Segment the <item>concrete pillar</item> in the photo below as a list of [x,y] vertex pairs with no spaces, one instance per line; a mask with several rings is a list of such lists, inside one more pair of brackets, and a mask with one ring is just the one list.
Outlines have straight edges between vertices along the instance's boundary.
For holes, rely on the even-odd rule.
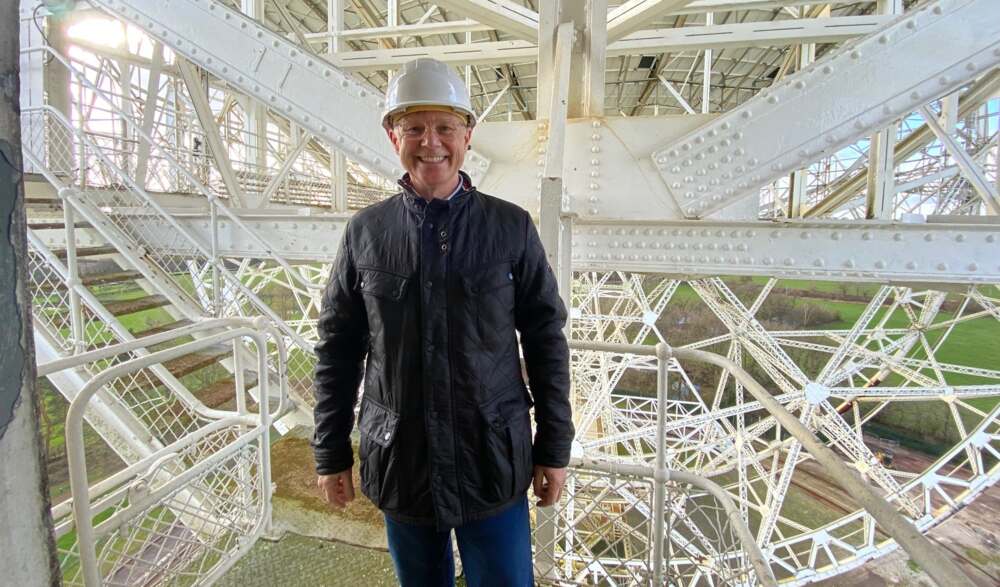
[[18,0],[0,0],[0,314],[7,324],[6,336],[0,337],[0,553],[0,575],[4,584],[23,587],[59,584],[59,577],[50,512],[47,481],[37,416],[39,401],[36,392],[30,301],[26,285],[26,238],[20,141],[19,86],[19,39]]

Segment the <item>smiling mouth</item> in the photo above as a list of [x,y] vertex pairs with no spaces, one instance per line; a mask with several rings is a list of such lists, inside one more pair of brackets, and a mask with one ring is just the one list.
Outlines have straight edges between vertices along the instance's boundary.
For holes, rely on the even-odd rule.
[[431,157],[427,156],[418,156],[419,162],[432,164],[441,163],[445,161],[446,157],[444,156]]

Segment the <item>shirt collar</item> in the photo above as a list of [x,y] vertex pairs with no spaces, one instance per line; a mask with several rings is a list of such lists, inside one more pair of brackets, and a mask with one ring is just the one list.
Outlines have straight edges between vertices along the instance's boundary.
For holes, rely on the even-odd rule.
[[445,198],[446,201],[450,199],[461,191],[464,183],[461,177],[459,177],[455,188],[451,194]]
[[[455,189],[450,195],[445,198],[439,198],[445,201],[450,200],[461,193],[474,190],[471,179],[464,171],[459,170],[459,182]],[[417,198],[422,199],[422,197],[417,193],[412,184],[409,172],[407,172],[396,182],[407,192]]]

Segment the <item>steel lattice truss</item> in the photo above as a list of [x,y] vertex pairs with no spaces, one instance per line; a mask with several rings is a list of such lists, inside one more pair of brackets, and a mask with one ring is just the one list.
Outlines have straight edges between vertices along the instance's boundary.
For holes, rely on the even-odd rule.
[[[997,287],[973,287],[959,294],[886,286],[874,290],[868,303],[849,329],[793,330],[765,326],[757,315],[774,292],[775,280],[761,284],[742,300],[728,281],[717,278],[683,282],[664,277],[618,273],[580,274],[574,284],[574,335],[579,338],[648,345],[650,339],[693,348],[712,349],[763,373],[777,398],[921,526],[929,526],[975,496],[998,477],[999,411],[981,400],[1000,393],[1000,371],[966,366],[943,360],[966,328],[995,328]],[[799,579],[834,562],[842,567],[878,547],[880,541],[847,496],[822,492],[829,484],[792,439],[729,377],[700,377],[697,385],[681,365],[674,365],[666,443],[672,448],[672,467],[700,473],[728,485],[762,545],[770,545],[774,562]],[[586,452],[599,452],[629,461],[651,463],[655,444],[655,394],[635,388],[640,374],[654,367],[635,357],[583,354],[573,357],[579,438]],[[902,405],[926,415],[942,414],[958,441],[948,456],[933,462],[886,465],[878,457],[886,442],[864,429],[881,411]],[[690,308],[701,308],[723,326],[724,334],[705,338],[683,331],[683,321],[700,315]],[[812,502],[822,513],[807,515],[803,501]],[[626,371],[635,376],[623,383]],[[942,311],[947,297],[951,310]],[[955,378],[971,383],[955,385]]]
[[[250,87],[245,74],[216,55],[185,54],[182,40],[118,0],[97,3],[125,21],[90,11],[74,16],[76,24],[99,19],[123,30],[123,42],[113,47],[68,29],[65,54],[77,72],[67,76],[63,118],[53,115],[60,104],[25,109],[25,150],[36,154],[45,173],[75,190],[74,197],[121,239],[109,243],[146,264],[144,288],[171,297],[177,315],[269,316],[278,324],[290,347],[287,373],[299,403],[309,407],[316,316],[339,234],[319,235],[316,243],[282,248],[278,221],[336,212],[334,227],[353,211],[394,191],[392,179],[379,173],[380,148],[325,126],[334,122],[294,108],[294,83],[285,97]],[[690,235],[712,237],[694,221],[682,231],[661,206],[649,222],[665,238],[654,244],[685,262],[717,256],[718,272],[681,275],[624,271],[620,264],[651,259],[643,234],[580,224],[580,255],[567,265],[573,340],[699,348],[721,353],[750,371],[791,411],[924,531],[973,500],[1000,477],[1000,363],[969,364],[969,341],[1000,332],[1000,286],[970,277],[960,283],[909,283],[904,273],[875,270],[850,275],[863,283],[848,297],[846,287],[818,281],[811,289],[776,279],[731,277],[747,244],[702,244]],[[616,226],[615,204],[662,183],[653,154],[678,149],[720,113],[743,116],[769,107],[781,114],[773,132],[809,124],[765,96],[787,95],[819,67],[866,43],[895,47],[867,34],[888,26],[919,34],[938,6],[955,10],[975,2],[898,3],[903,15],[919,15],[913,27],[877,11],[875,2],[833,2],[703,0],[692,2],[609,2],[609,14],[632,3],[653,15],[641,23],[611,19],[606,59],[596,66],[606,76],[602,107],[573,116],[641,117],[657,130],[667,114],[711,113],[694,124],[683,119],[665,140],[624,135],[622,153],[609,156],[609,138],[596,118],[583,141],[566,146],[566,166],[586,176],[585,190],[566,189],[590,222]],[[1000,155],[1000,76],[995,52],[974,63],[961,86],[945,95],[920,95],[926,109],[906,107],[891,124],[830,153],[809,147],[795,154],[802,167],[767,184],[747,211],[723,210],[742,220],[815,218],[856,223],[822,245],[834,252],[855,231],[854,247],[870,238],[863,219],[898,220],[918,216],[965,222],[988,213]],[[670,468],[702,474],[727,488],[779,578],[793,585],[840,573],[895,548],[877,526],[738,383],[723,373],[670,363],[666,435]],[[343,3],[343,40],[332,42],[326,3],[308,0],[268,3],[193,1],[182,4],[241,8],[260,24],[228,16],[254,38],[271,40],[292,66],[344,81],[331,100],[368,96],[363,108],[344,107],[343,119],[372,111],[399,53],[475,47],[483,56],[453,63],[470,84],[475,108],[512,153],[523,146],[516,129],[497,131],[493,123],[551,117],[543,98],[554,66],[540,61],[543,3],[510,1],[514,18],[484,12],[480,0],[412,1],[351,0]],[[564,581],[635,581],[648,576],[649,488],[645,481],[576,472],[549,546]],[[651,465],[655,451],[655,362],[629,355],[573,351],[572,368],[577,441],[584,456]],[[729,580],[742,568],[735,542],[695,490],[673,494],[669,543],[677,582],[693,585]],[[179,229],[217,221],[205,211],[221,202],[239,214],[265,254],[216,254],[208,239]],[[486,179],[497,166],[533,187],[551,153],[558,120],[532,130],[526,157],[472,159]],[[937,457],[906,457],[879,422],[887,415],[927,418],[940,449]],[[66,296],[56,292],[35,308],[37,317],[63,352],[71,352]],[[182,423],[156,421],[162,406],[138,396],[134,416],[166,439],[185,434]],[[65,246],[65,236],[45,232],[31,260],[39,286],[62,277],[41,257],[44,247]],[[839,301],[850,300],[836,320],[792,322],[785,315]],[[969,270],[996,275],[995,234],[986,235]],[[714,26],[727,26],[743,45],[684,45]],[[117,336],[88,305],[84,310],[90,345]],[[849,41],[821,28],[858,17],[875,17]],[[804,26],[793,39],[740,27],[768,24]],[[620,187],[608,179],[609,167],[625,165],[640,180]],[[718,132],[700,137],[754,160]],[[109,245],[107,233],[92,231],[85,245]],[[382,63],[379,68],[350,65],[351,54]],[[495,52],[526,50],[530,57],[504,60]],[[648,200],[659,205],[669,199],[665,183]],[[652,44],[628,50],[638,29]],[[38,72],[60,66],[35,55]],[[37,15],[29,16],[21,28],[33,32]],[[760,260],[777,273],[781,259]]]

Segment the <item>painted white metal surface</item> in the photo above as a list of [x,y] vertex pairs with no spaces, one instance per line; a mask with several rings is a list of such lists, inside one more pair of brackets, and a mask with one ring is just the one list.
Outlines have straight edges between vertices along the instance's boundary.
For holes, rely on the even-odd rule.
[[691,0],[628,0],[608,13],[607,22],[607,33],[608,42],[612,42],[621,38],[633,31],[637,30],[662,15],[691,4]]
[[[246,16],[212,0],[179,0],[151,3],[134,0],[99,0],[96,4],[116,15],[143,28],[178,53],[244,92],[257,98],[282,115],[375,172],[390,178],[399,177],[403,172],[380,123],[382,104],[381,96],[321,58],[313,55]],[[489,166],[489,160],[470,152],[466,159],[465,169],[475,181],[482,178]]]
[[509,0],[443,0],[434,3],[442,7],[454,10],[473,19],[519,38],[534,42],[538,35],[538,14],[529,8]]
[[[694,349],[728,344],[730,360],[755,362],[773,379],[778,401],[826,436],[853,466],[868,473],[912,514],[922,532],[949,516],[999,478],[994,461],[1000,408],[982,416],[979,426],[967,428],[968,399],[997,395],[997,385],[949,385],[958,373],[1000,382],[1000,372],[985,364],[974,367],[946,362],[952,350],[941,342],[962,335],[965,323],[990,328],[1000,312],[995,283],[1000,282],[1000,264],[995,253],[1000,231],[990,218],[954,217],[959,224],[895,224],[883,222],[795,222],[724,221],[721,217],[756,219],[757,199],[751,196],[717,211],[707,220],[685,221],[651,154],[716,117],[699,116],[569,120],[564,138],[564,199],[579,216],[573,236],[575,278],[564,294],[571,298],[573,338],[641,344],[683,335]],[[725,374],[715,394],[692,387],[680,363],[669,367],[683,391],[663,406],[651,398],[620,399],[611,395],[625,370],[648,367],[627,356],[605,361],[575,354],[572,365],[585,450],[639,460],[649,457],[649,447],[665,436],[652,430],[650,416],[665,407],[672,417],[664,429],[675,467],[709,475],[732,474],[734,481],[728,488],[746,520],[759,515],[769,560],[791,585],[837,574],[891,550],[866,513],[837,513],[830,524],[798,520],[789,488],[809,473],[799,469],[804,454],[738,385],[722,404]],[[312,215],[304,211],[280,216],[262,212],[240,216],[262,239],[251,239],[231,220],[219,223],[220,254],[240,263],[239,279],[285,290],[303,316],[286,324],[311,342],[315,336],[316,293],[288,275],[295,272],[321,286],[349,215]],[[868,407],[888,401],[948,405],[961,439],[942,461],[916,471],[899,471],[874,461],[860,426],[848,430],[849,417],[828,407],[834,400]],[[925,287],[857,287],[873,297],[849,329],[819,325],[792,330],[767,318],[769,302],[781,303],[777,281],[713,279],[707,276],[732,274],[809,280],[920,283]],[[538,173],[552,154],[547,147],[551,128],[528,122],[481,126],[474,136],[493,160],[489,176],[477,182],[483,190],[538,211]],[[211,242],[211,217],[173,214],[174,225],[136,218],[158,254],[169,253],[179,231]],[[600,573],[635,562],[588,551],[579,538],[588,521],[557,533],[568,544],[568,564]],[[763,129],[772,137],[798,136],[820,126],[804,109],[781,103]],[[697,0],[668,14],[745,9],[774,10],[816,4],[799,0]],[[722,326],[721,333],[702,336],[673,313],[687,309],[693,298]],[[650,510],[632,486],[594,506],[634,505],[634,518],[648,527]],[[892,59],[891,67],[925,68],[887,37],[887,50],[860,59]],[[798,353],[826,358],[819,389],[806,375],[814,366]],[[903,93],[907,79],[890,73],[873,80]],[[695,33],[717,34],[724,25],[667,31],[671,35]],[[892,374],[905,383],[890,387],[877,384]],[[854,88],[849,85],[827,90],[839,98]],[[275,264],[283,257],[297,261],[289,271]],[[801,32],[779,42],[786,45],[805,38]],[[819,156],[807,153],[799,164],[813,164]],[[678,92],[702,93],[677,81]],[[701,68],[691,66],[693,84],[701,78]],[[538,86],[549,81],[539,64]],[[887,327],[890,314],[904,323]],[[765,76],[750,75],[751,81],[769,83]],[[201,39],[208,28],[191,26]],[[834,545],[831,536],[854,538]],[[789,26],[817,25],[792,19]],[[772,28],[756,35],[783,35]],[[686,293],[668,305],[677,290]]]
[[889,22],[889,18],[881,16],[853,16],[844,17],[727,24],[646,30],[634,33],[608,45],[607,56],[612,57],[670,52],[716,50],[736,48],[805,43],[839,43],[856,37],[870,34]]
[[898,118],[934,98],[950,92],[1000,63],[1000,20],[992,0],[938,0],[902,16],[878,32],[857,42],[845,43],[828,56],[761,93],[738,108],[677,141],[668,141],[654,155],[655,163],[674,198],[687,217],[703,217],[756,193],[759,187],[785,174],[830,154]]
[[335,33],[308,33],[304,35],[308,40],[319,39],[327,39],[333,36],[343,41],[351,40],[372,39],[405,36],[427,36],[445,34],[453,34],[493,30],[494,28],[471,19],[454,21],[423,23],[419,24],[401,25],[394,27],[378,27],[349,29]]
[[[586,218],[677,218],[681,215],[652,164],[650,155],[657,144],[670,137],[678,137],[709,120],[705,115],[694,116],[593,119],[573,119],[567,120],[562,175],[571,210]],[[535,214],[539,210],[537,197],[548,151],[548,125],[543,122],[484,123],[474,132],[474,139],[491,162],[490,173],[479,185],[482,191],[515,202]]]
[[[657,29],[635,32],[619,40],[607,44],[607,57],[699,50],[782,45],[804,42],[821,43],[837,42],[872,33],[887,22],[886,17],[868,16],[732,24],[707,27],[695,26],[672,29]],[[535,42],[520,39],[475,43],[468,45],[431,45],[419,47],[361,50],[339,54],[332,61],[345,71],[368,72],[397,68],[402,64],[417,57],[431,57],[453,65],[489,65],[516,62],[534,62],[538,55],[538,47]]]
[[[723,274],[802,279],[908,283],[1000,283],[1000,224],[914,224],[887,222],[848,223],[833,221],[791,222],[688,220],[640,221],[579,220],[573,225],[573,271],[634,271],[689,277]],[[265,249],[237,225],[224,219],[218,221],[219,249],[221,256],[263,258],[278,254],[289,260],[332,262],[349,216],[339,214],[305,215],[260,213],[240,215],[244,223],[263,236],[275,249]],[[175,218],[199,239],[209,239],[211,232],[209,215],[178,213]],[[164,221],[159,232],[150,229],[149,239],[161,238],[164,247],[171,247],[173,228]],[[55,232],[47,237],[57,242],[60,236]]]
[[600,223],[578,222],[575,228],[573,252],[574,268],[606,270],[613,266],[623,270],[685,275],[766,275],[806,279],[895,282],[997,283],[1000,278],[1000,225],[941,225],[885,223],[790,222],[786,223],[703,221],[662,223]]

